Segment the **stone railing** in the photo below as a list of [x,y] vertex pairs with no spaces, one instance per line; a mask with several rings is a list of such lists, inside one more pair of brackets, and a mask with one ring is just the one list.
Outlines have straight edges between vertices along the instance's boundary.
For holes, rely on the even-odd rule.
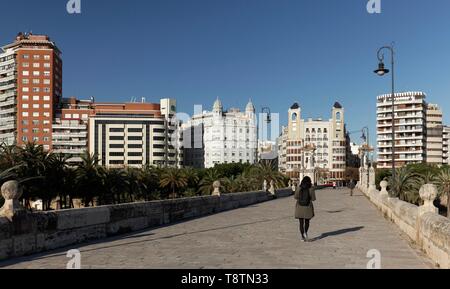
[[378,191],[375,185],[375,171],[372,167],[369,171],[369,183],[363,181],[358,185],[358,189],[364,193],[372,202],[377,207],[381,210],[385,217],[393,222],[420,248],[425,252],[430,259],[435,262],[435,265],[446,269],[450,269],[450,220],[438,214],[438,210],[433,203],[437,196],[438,191],[435,185],[429,184],[424,185],[420,190],[420,196],[424,203],[421,207],[402,201],[397,198],[391,198],[387,190],[388,184],[385,180],[380,183],[381,191]]
[[73,245],[88,241],[164,225],[221,212],[271,200],[277,197],[289,196],[293,194],[292,188],[277,190],[274,194],[263,191],[227,194],[220,195],[220,182],[215,183],[213,196],[198,197],[107,206],[46,212],[27,213],[21,206],[19,199],[22,193],[17,182],[12,181],[4,184],[1,189],[6,202],[0,212],[0,260],[9,258],[22,256]]

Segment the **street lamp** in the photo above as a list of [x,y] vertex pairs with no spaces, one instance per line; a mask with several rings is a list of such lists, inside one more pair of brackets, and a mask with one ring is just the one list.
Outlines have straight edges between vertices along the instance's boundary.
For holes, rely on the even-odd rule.
[[395,52],[392,44],[388,46],[383,46],[378,50],[377,55],[379,62],[378,68],[373,72],[380,76],[384,76],[390,72],[389,69],[385,69],[383,50],[389,50],[391,54],[391,63],[392,89],[391,99],[392,103],[392,177],[394,181],[396,175],[395,168],[395,101],[394,70],[394,58]]

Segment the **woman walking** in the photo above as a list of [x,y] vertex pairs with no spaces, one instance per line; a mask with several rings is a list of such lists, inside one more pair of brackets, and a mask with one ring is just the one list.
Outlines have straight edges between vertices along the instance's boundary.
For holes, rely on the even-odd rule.
[[308,242],[308,232],[310,224],[310,220],[314,217],[314,209],[313,202],[316,201],[315,191],[312,186],[312,182],[310,177],[305,176],[300,185],[297,189],[295,193],[295,198],[297,201],[296,203],[295,218],[299,219],[300,225],[300,229],[301,237],[303,242]]

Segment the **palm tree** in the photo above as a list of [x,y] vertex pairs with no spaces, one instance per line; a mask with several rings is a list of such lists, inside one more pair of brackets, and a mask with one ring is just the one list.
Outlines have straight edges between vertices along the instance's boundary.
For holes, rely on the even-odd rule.
[[405,166],[396,170],[395,180],[391,177],[388,179],[389,181],[390,192],[392,197],[397,197],[402,200],[407,201],[412,203],[416,203],[419,199],[418,193],[421,185],[420,176],[416,173],[409,167]]
[[94,199],[96,195],[103,189],[104,185],[103,183],[104,179],[104,168],[99,165],[99,159],[97,155],[92,155],[87,152],[81,156],[82,162],[78,166],[76,170],[77,188],[78,194],[82,199],[84,206],[94,205]]
[[172,193],[172,198],[176,198],[176,190],[180,190],[186,187],[187,185],[187,179],[186,177],[180,169],[174,168],[169,168],[164,170],[161,176],[160,182],[159,183],[162,188],[170,188]]
[[59,208],[65,208],[67,204],[67,193],[68,189],[67,182],[67,174],[68,162],[69,156],[62,154],[49,154],[48,163],[46,167],[46,172],[44,180],[45,186],[50,193],[51,198],[47,199],[47,207],[49,207],[54,196],[59,196]]
[[221,176],[218,171],[214,168],[206,171],[206,172],[199,184],[199,192],[203,195],[210,195],[213,191],[214,190],[213,185],[214,182],[221,179]]
[[105,169],[104,173],[104,177],[102,193],[99,197],[99,204],[103,205],[104,204],[112,204],[121,203],[121,195],[127,191],[129,184],[128,179],[128,175],[126,171],[122,169]]
[[274,161],[270,161],[268,162],[262,162],[257,165],[252,171],[254,175],[258,180],[261,186],[265,179],[269,184],[272,180],[273,181],[276,187],[280,187],[285,186],[284,182],[285,178],[284,177],[281,173],[276,170],[276,165]]
[[437,183],[441,196],[446,194],[447,198],[447,217],[450,218],[450,168],[448,167],[444,167],[440,172],[437,177],[438,183]]
[[159,184],[159,182],[160,170],[154,167],[147,165],[144,169],[140,171],[139,177],[139,181],[142,187],[141,193],[140,197],[146,201],[148,201],[158,199],[159,190],[158,192]]

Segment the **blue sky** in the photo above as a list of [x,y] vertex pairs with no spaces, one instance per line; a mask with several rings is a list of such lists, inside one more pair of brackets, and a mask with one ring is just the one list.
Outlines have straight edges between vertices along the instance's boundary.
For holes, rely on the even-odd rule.
[[86,98],[92,95],[99,101],[128,101],[133,97],[156,101],[161,97],[175,97],[178,101],[179,110],[192,113],[194,104],[205,104],[208,109],[219,95],[226,107],[235,106],[243,108],[251,96],[258,110],[269,105],[273,112],[280,112],[282,124],[287,122],[287,108],[297,101],[302,105],[304,117],[328,117],[334,101],[340,101],[346,109],[346,120],[349,130],[357,130],[369,124],[374,136],[376,95],[390,91],[390,77],[380,78],[371,73],[377,64],[376,49],[395,40],[397,67],[397,90],[420,90],[428,93],[428,101],[437,103],[444,109],[445,121],[450,124],[450,0],[382,0],[382,13],[377,15],[367,14],[366,7],[367,0],[233,0],[82,0],[82,15],[70,15],[65,11],[66,0],[2,0],[2,24],[0,28],[0,44],[9,43],[20,30],[47,34],[55,41],[63,52],[64,70],[64,95]]

